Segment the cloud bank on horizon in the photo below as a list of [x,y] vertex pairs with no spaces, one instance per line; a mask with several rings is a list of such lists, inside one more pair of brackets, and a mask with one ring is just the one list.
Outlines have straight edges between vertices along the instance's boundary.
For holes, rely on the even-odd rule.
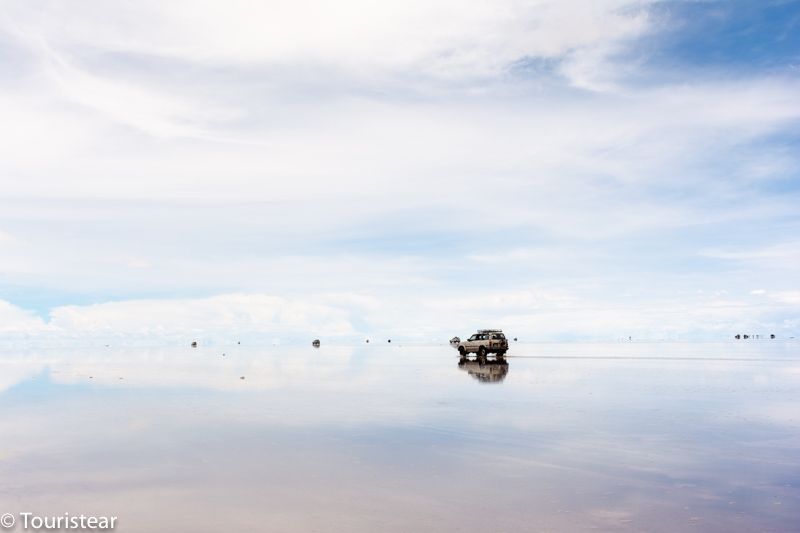
[[727,338],[736,333],[800,334],[800,97],[800,2],[564,0],[469,2],[435,0],[395,3],[349,0],[340,2],[156,1],[101,2],[11,1],[0,7],[0,108],[6,127],[0,131],[0,338],[253,334],[280,337],[388,335],[412,339],[448,338],[485,325],[502,327],[526,339]]

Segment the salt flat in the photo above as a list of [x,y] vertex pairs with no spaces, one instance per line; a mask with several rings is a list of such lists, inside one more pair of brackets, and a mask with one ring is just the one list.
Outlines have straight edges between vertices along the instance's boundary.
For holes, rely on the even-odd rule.
[[156,348],[85,346],[5,348],[0,353],[0,513],[90,514],[119,516],[116,531],[582,531],[794,531],[800,522],[800,344],[793,342],[547,344],[513,343],[505,365],[462,363],[450,346],[371,345],[310,347],[306,346],[203,345]]

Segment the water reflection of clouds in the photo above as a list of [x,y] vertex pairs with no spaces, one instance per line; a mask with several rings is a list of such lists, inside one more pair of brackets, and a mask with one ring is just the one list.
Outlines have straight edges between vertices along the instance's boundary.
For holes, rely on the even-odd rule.
[[[800,434],[800,421],[792,415],[800,384],[793,359],[765,362],[727,361],[724,347],[693,347],[709,360],[636,358],[646,347],[593,346],[590,359],[559,358],[588,348],[550,345],[516,350],[522,356],[507,359],[512,369],[497,386],[480,386],[459,367],[450,347],[381,348],[341,347],[224,350],[214,349],[84,350],[6,354],[0,361],[8,385],[0,395],[0,478],[27,504],[44,507],[97,500],[116,507],[137,530],[168,531],[170,508],[188,513],[201,502],[243,527],[255,520],[261,525],[307,530],[335,523],[348,530],[387,529],[523,530],[532,523],[555,530],[649,528],[660,522],[674,531],[712,522],[721,529],[783,529],[798,518],[798,490],[783,485],[800,471],[795,450]],[[180,529],[208,530],[220,521],[195,519]],[[153,514],[143,516],[142,502],[149,503]],[[476,513],[462,513],[465,500]],[[164,525],[145,518],[159,515]],[[339,520],[347,508],[346,528]]]
[[[53,384],[74,384],[91,378],[95,384],[135,387],[178,387],[229,390],[247,390],[280,387],[300,382],[317,382],[318,386],[357,382],[364,377],[355,372],[348,372],[348,364],[353,354],[353,348],[341,347],[321,352],[313,359],[299,350],[283,350],[275,348],[244,349],[233,347],[195,349],[187,348],[156,349],[152,348],[130,349],[96,348],[77,350],[61,350],[51,349],[4,353],[0,361],[3,370],[0,385],[0,393],[18,383],[35,376],[48,369]],[[125,383],[118,383],[122,377]]]

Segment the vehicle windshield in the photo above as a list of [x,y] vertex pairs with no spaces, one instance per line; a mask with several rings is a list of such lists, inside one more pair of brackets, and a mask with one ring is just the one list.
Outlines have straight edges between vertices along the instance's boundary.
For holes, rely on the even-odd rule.
[[474,334],[467,340],[471,341],[478,340],[480,336],[478,334]]

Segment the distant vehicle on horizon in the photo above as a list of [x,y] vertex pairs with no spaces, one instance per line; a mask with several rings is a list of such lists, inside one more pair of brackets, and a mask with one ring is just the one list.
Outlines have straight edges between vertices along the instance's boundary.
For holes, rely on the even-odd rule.
[[490,353],[496,354],[499,357],[504,356],[508,350],[508,341],[501,329],[482,329],[468,338],[466,341],[461,341],[456,345],[460,355],[465,356],[470,353],[475,353],[481,358]]

